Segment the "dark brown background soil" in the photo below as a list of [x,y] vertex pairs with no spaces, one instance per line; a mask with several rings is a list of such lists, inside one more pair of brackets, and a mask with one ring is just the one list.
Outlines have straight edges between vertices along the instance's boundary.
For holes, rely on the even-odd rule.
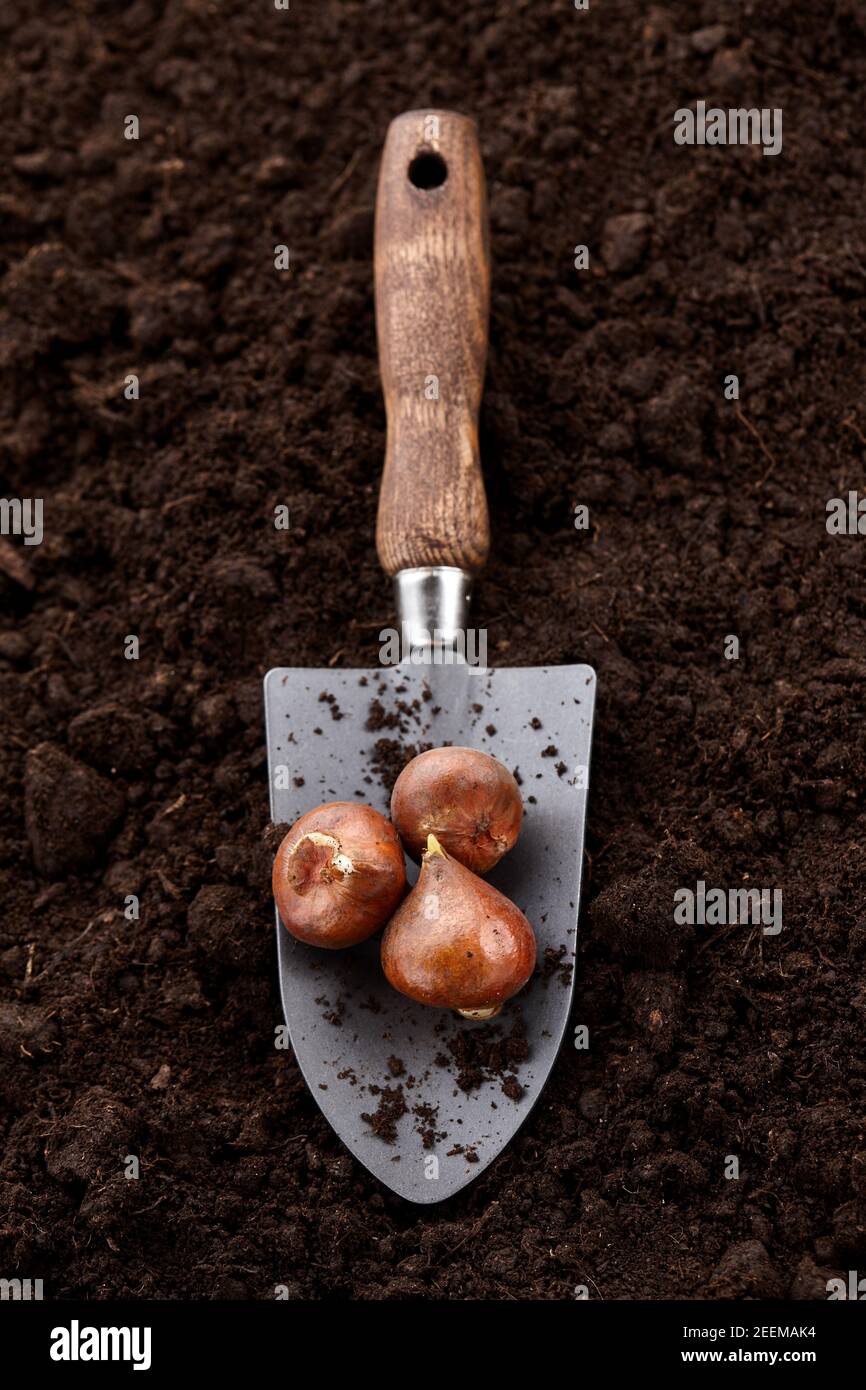
[[[300,1297],[570,1298],[579,1283],[605,1299],[824,1294],[825,1271],[866,1262],[864,802],[864,538],[826,535],[825,502],[863,484],[866,250],[863,215],[866,16],[862,4],[672,3],[661,9],[595,0],[587,15],[565,3],[297,3],[285,14],[266,4],[76,2],[47,20],[8,0],[1,11],[3,188],[0,197],[2,496],[45,497],[45,543],[0,546],[1,1165],[0,1274],[44,1277],[49,1295],[271,1298],[278,1282]],[[511,1148],[467,1191],[441,1208],[417,1210],[384,1193],[342,1150],[272,1032],[280,1019],[275,983],[259,677],[272,663],[372,665],[391,605],[372,542],[384,429],[374,346],[370,228],[377,159],[389,117],[415,105],[453,106],[478,117],[489,184],[495,277],[483,444],[495,548],[476,611],[502,663],[594,661],[600,689],[576,1018],[591,1026],[590,1054],[564,1053],[541,1103]],[[672,111],[697,100],[784,108],[784,153],[674,146]],[[696,882],[783,888],[785,931],[674,929],[673,891]],[[647,240],[621,269],[608,218],[647,212]],[[741,378],[739,411],[721,392],[728,372]],[[141,1155],[142,1180],[125,1181],[119,1159]],[[575,273],[572,247],[590,245],[593,270]],[[277,242],[292,247],[291,273],[273,270]],[[141,895],[142,922],[123,919],[126,894]],[[123,400],[127,372],[141,374],[141,401]],[[591,507],[591,532],[572,528],[576,502]],[[122,140],[122,118],[140,115],[141,140]],[[291,506],[291,532],[272,527],[276,503]],[[741,638],[740,661],[722,658],[727,633]],[[140,636],[141,660],[123,659],[126,634]],[[730,1153],[740,1155],[740,1182],[722,1176]]]

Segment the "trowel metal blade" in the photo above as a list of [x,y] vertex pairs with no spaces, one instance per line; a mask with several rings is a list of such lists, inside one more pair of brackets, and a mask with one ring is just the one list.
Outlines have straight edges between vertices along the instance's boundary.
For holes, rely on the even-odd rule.
[[[381,778],[384,739],[393,739],[408,750],[449,743],[488,750],[518,774],[526,810],[519,842],[488,877],[524,911],[536,932],[540,966],[549,948],[562,963],[545,978],[537,973],[517,998],[509,1002],[491,1026],[465,1022],[456,1015],[419,1005],[392,990],[380,969],[378,936],[349,951],[323,951],[294,940],[277,919],[278,955],[282,1000],[292,1047],[314,1099],[347,1147],[379,1180],[408,1201],[429,1204],[446,1199],[478,1176],[514,1135],[539,1097],[566,1031],[571,1010],[596,673],[588,666],[482,669],[465,665],[403,665],[369,670],[273,669],[265,678],[265,706],[273,821],[292,823],[303,813],[330,800],[359,800],[388,813],[389,794]],[[502,1091],[502,1077],[491,1075],[467,1092],[457,1086],[456,1067],[441,1064],[449,1039],[460,1029],[499,1027],[506,1036],[520,1011],[529,1053],[517,1070],[522,1096],[516,1101]],[[386,1142],[361,1115],[375,1113],[381,1094],[368,1088],[401,1088],[408,1111],[397,1121],[394,1142]],[[440,1135],[425,1148],[424,1129]]]

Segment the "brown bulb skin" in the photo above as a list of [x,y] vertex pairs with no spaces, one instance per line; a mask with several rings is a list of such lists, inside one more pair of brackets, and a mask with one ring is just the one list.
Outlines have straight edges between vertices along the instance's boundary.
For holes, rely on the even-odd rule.
[[373,808],[355,803],[333,802],[302,815],[281,842],[273,865],[273,892],[281,920],[289,932],[303,942],[328,949],[340,949],[363,941],[385,925],[406,892],[405,858],[399,839],[392,824]]
[[478,875],[488,872],[517,841],[522,821],[523,807],[518,785],[512,773],[492,755],[474,748],[444,747],[423,752],[404,768],[394,785],[391,802],[391,818],[409,854],[419,863],[431,833],[447,853]]
[[496,1012],[503,1002],[521,989],[533,973],[536,957],[536,942],[533,930],[523,913],[509,899],[447,854],[431,835],[430,848],[423,856],[419,879],[386,928],[380,949],[384,974],[395,989],[419,1002],[433,1007]]

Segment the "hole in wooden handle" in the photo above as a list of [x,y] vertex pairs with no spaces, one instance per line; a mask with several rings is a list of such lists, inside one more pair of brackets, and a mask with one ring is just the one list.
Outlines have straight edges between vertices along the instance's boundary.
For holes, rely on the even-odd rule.
[[417,188],[423,190],[429,190],[440,186],[445,183],[448,175],[447,165],[442,157],[434,151],[426,150],[418,153],[409,165],[408,176],[411,183]]

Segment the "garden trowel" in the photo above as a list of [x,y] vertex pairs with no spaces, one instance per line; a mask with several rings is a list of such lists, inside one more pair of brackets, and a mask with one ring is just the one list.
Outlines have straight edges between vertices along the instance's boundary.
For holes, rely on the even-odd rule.
[[344,1144],[383,1183],[410,1202],[433,1203],[449,1197],[482,1173],[526,1120],[544,1085],[569,1027],[596,677],[589,666],[492,669],[487,663],[486,633],[469,627],[471,583],[485,563],[489,542],[488,515],[478,449],[478,418],[487,349],[490,271],[485,187],[475,124],[465,116],[443,111],[413,111],[396,118],[388,130],[379,177],[375,238],[375,288],[380,367],[387,412],[387,445],[378,512],[377,547],[383,569],[394,581],[398,622],[382,639],[381,665],[365,670],[275,668],[264,679],[272,820],[286,824],[323,802],[357,799],[388,814],[390,788],[401,767],[418,750],[448,744],[484,749],[516,773],[526,810],[519,842],[488,877],[521,908],[534,928],[538,944],[537,973],[494,1021],[480,1023],[418,1004],[391,989],[380,968],[378,936],[346,951],[327,951],[300,943],[277,921],[280,985],[291,1045],[313,1096]]

